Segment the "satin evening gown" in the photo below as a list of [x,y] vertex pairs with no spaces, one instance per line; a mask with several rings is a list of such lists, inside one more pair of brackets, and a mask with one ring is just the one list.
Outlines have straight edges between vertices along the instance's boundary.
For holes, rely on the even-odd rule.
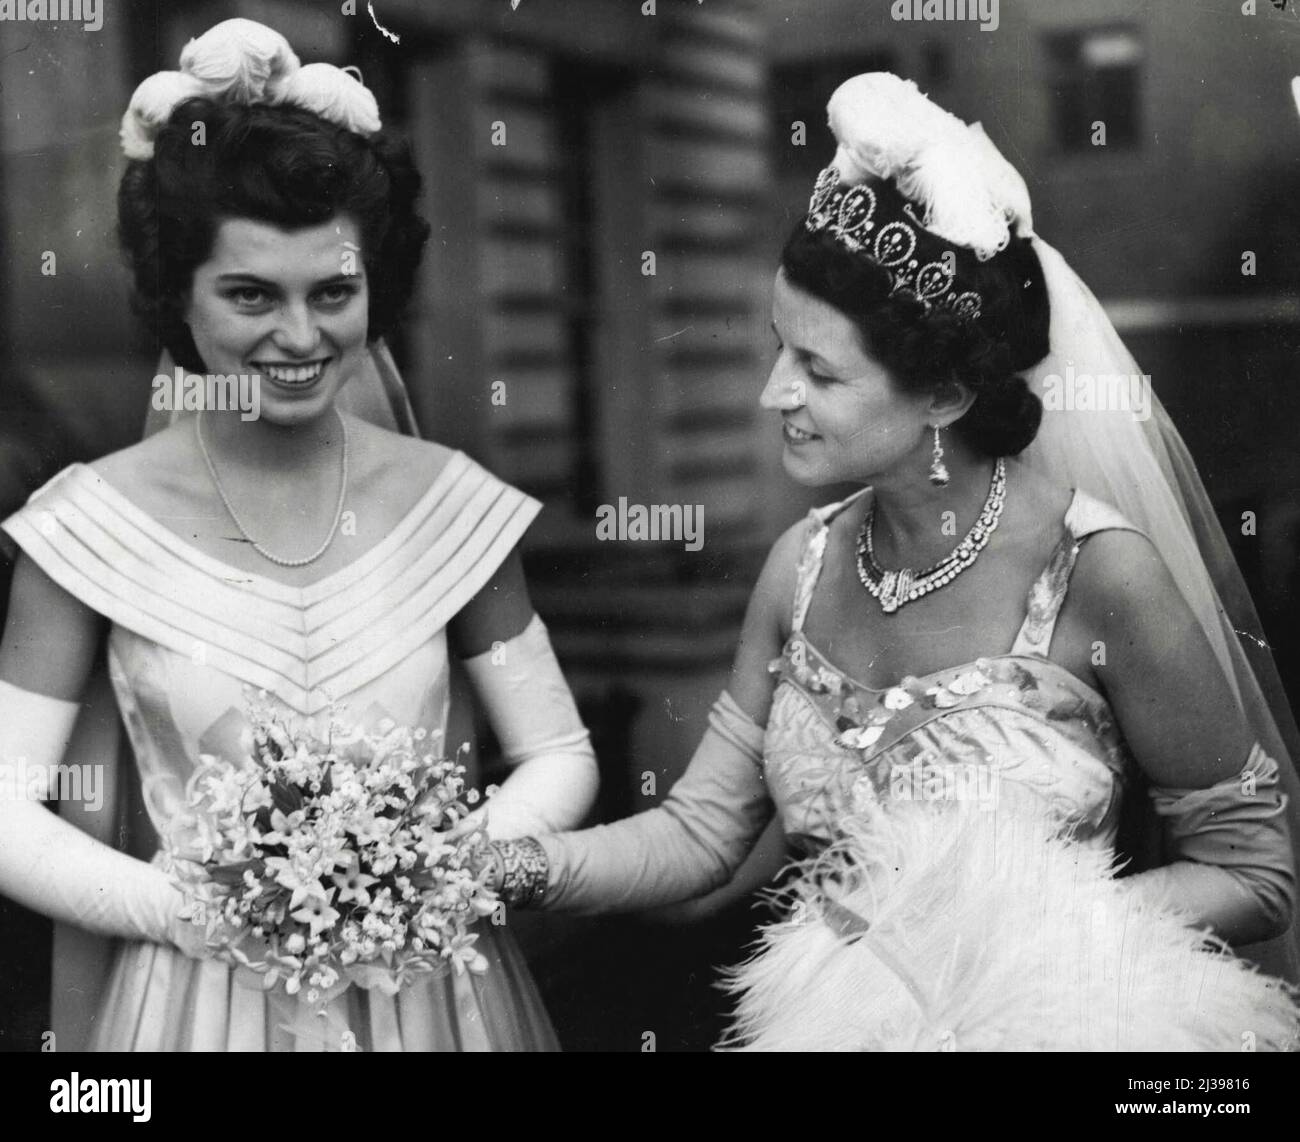
[[[183,807],[186,783],[200,754],[239,757],[246,749],[245,686],[267,690],[289,713],[316,718],[334,701],[340,718],[374,729],[384,719],[443,734],[449,711],[448,623],[498,569],[539,509],[539,504],[456,452],[427,491],[387,538],[352,563],[305,588],[297,588],[228,566],[189,545],[84,465],[74,464],[52,480],[2,526],[56,583],[109,620],[108,671],[133,751],[145,807],[158,837],[165,837]],[[418,980],[393,997],[352,987],[331,1002],[328,1021],[312,1015],[302,1000],[248,986],[223,962],[190,959],[169,945],[118,941],[104,993],[95,1006],[89,1047],[106,1051],[288,1050],[555,1050],[555,1036],[519,950],[504,928],[480,921],[478,946],[489,962],[488,972]]]
[[785,917],[762,931],[755,955],[728,975],[738,1006],[726,1045],[756,1049],[978,1050],[1273,1049],[1295,1046],[1296,1006],[1284,987],[1231,954],[1205,949],[1198,934],[1170,915],[1142,907],[1113,875],[1113,847],[1133,764],[1106,698],[1047,657],[1080,542],[1093,531],[1132,527],[1110,506],[1077,491],[1067,511],[1061,540],[1030,592],[1026,617],[1010,649],[877,691],[847,676],[810,642],[803,628],[824,558],[831,520],[859,496],[813,512],[798,570],[791,636],[770,669],[778,680],[764,739],[763,779],[790,843],[807,858],[802,875],[785,890]]

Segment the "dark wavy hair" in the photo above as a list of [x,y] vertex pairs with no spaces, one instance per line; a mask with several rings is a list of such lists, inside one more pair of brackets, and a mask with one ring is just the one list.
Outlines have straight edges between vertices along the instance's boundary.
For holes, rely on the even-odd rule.
[[[248,218],[291,230],[318,225],[343,212],[358,224],[369,291],[368,338],[371,342],[392,328],[409,299],[430,225],[414,210],[421,183],[406,143],[382,131],[367,138],[295,106],[231,103],[198,96],[180,103],[157,134],[153,159],[129,162],[118,191],[118,234],[134,274],[133,307],[183,368],[200,372],[205,369],[183,317],[195,270],[211,256],[219,223],[227,218]],[[191,142],[194,123],[205,124],[205,145]]]
[[966,322],[937,307],[928,315],[916,299],[892,295],[889,272],[870,258],[850,252],[826,231],[810,232],[801,220],[785,244],[780,261],[790,283],[835,307],[856,325],[866,351],[883,365],[904,392],[930,393],[957,379],[975,393],[974,403],[952,428],[975,452],[988,457],[1017,455],[1033,440],[1041,421],[1042,407],[1021,374],[1047,355],[1050,311],[1042,268],[1028,238],[1012,238],[1007,248],[984,263],[965,250],[957,251],[961,288],[978,290],[983,300],[979,320]]

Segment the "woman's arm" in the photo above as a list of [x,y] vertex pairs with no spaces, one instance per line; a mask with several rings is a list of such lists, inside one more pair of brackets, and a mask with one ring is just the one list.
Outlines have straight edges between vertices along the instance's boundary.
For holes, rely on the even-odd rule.
[[[583,913],[642,910],[699,896],[729,882],[762,832],[774,811],[761,774],[763,727],[771,704],[772,682],[766,665],[781,651],[785,618],[793,596],[794,568],[803,533],[802,524],[780,539],[769,558],[748,607],[729,687],[714,705],[705,735],[686,770],[662,804],[618,823],[582,831],[538,838],[542,858],[523,868],[522,876],[544,883],[543,906]],[[501,846],[507,859],[518,854],[509,845]]]
[[495,730],[512,772],[488,805],[470,818],[466,828],[485,822],[491,839],[502,840],[573,828],[583,820],[595,802],[600,778],[590,739],[550,645],[545,626],[533,611],[517,550],[452,622],[449,634]]
[[161,942],[184,937],[190,927],[175,919],[184,899],[162,870],[112,849],[59,818],[41,803],[44,797],[58,794],[58,771],[80,707],[77,701],[89,675],[103,631],[103,620],[52,581],[25,555],[15,569],[7,624],[0,648],[0,892],[54,919],[107,935]]
[[1295,888],[1291,842],[1276,777],[1277,763],[1289,764],[1288,758],[1268,759],[1264,754],[1203,631],[1154,546],[1137,532],[1105,531],[1088,538],[1080,552],[1068,601],[1078,595],[1089,628],[1100,632],[1106,656],[1097,671],[1127,743],[1151,783],[1156,810],[1165,822],[1166,844],[1176,858],[1168,864],[1127,880],[1148,899],[1182,910],[1232,944],[1250,943],[1276,936],[1288,928],[1294,908]]
[[739,867],[726,883],[704,895],[649,911],[646,915],[647,921],[663,925],[686,926],[703,922],[719,914],[774,883],[782,871],[791,863],[792,857],[780,816],[774,816],[753,844]]

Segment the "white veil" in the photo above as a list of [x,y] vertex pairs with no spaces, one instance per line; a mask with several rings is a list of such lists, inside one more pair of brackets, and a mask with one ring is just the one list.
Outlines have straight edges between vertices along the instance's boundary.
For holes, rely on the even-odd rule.
[[[1300,844],[1300,786],[1295,767],[1300,740],[1287,698],[1244,580],[1185,444],[1096,298],[1053,247],[1034,236],[1033,244],[1043,268],[1051,310],[1050,353],[1026,376],[1033,392],[1046,402],[1042,423],[1034,442],[1020,455],[1021,463],[1059,483],[1078,488],[1114,506],[1155,544],[1215,651],[1227,682],[1265,751],[1278,762],[1294,841]],[[1273,974],[1300,982],[1300,951],[1295,923],[1285,937],[1239,950]],[[1086,409],[1073,397],[1090,387],[1094,398],[1128,397],[1125,402],[1095,398]],[[1152,817],[1144,830],[1148,841],[1159,834]]]

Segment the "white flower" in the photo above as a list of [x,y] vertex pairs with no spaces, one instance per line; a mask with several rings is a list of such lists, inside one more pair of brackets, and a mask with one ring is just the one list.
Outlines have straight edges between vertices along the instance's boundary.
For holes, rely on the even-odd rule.
[[333,926],[340,914],[323,900],[313,897],[304,899],[302,907],[291,913],[293,919],[309,925],[313,939]]
[[323,905],[329,902],[334,890],[326,890],[316,877],[309,873],[305,873],[286,858],[272,857],[266,859],[267,870],[274,874],[275,883],[291,890],[292,894],[289,907],[294,910],[309,901],[316,901]]
[[960,698],[946,687],[942,686],[934,686],[926,690],[927,695],[931,697],[935,706],[940,709],[951,708],[959,703]]
[[211,95],[227,94],[232,98],[245,103],[266,101],[268,87],[278,86],[286,77],[299,69],[300,63],[288,42],[281,34],[262,24],[247,19],[235,18],[218,23],[198,38],[190,40],[181,53],[180,69],[201,81]]
[[[233,849],[261,863],[261,876],[249,868],[238,879],[188,884],[187,913],[207,931],[211,944],[259,974],[263,987],[315,994],[349,980],[394,991],[415,976],[443,970],[482,972],[489,961],[475,950],[471,926],[496,911],[495,900],[465,864],[469,845],[462,839],[448,844],[429,822],[431,809],[450,827],[468,813],[463,766],[430,755],[413,762],[411,729],[387,724],[383,735],[364,735],[352,761],[339,758],[311,724],[250,704],[250,721],[261,762],[235,766],[207,757],[189,786],[186,844],[197,848],[190,834],[206,833],[207,845],[225,865],[234,863]],[[296,778],[307,779],[294,794],[294,812],[271,806],[268,832],[262,835],[246,803],[252,789],[270,798],[268,786]],[[238,949],[238,933],[250,930],[273,946],[256,963]],[[328,772],[333,790],[325,795],[309,786]],[[419,866],[419,882],[404,873]]]
[[339,888],[338,899],[339,903],[346,903],[354,900],[361,906],[369,905],[370,901],[369,887],[376,882],[378,878],[361,873],[358,857],[354,854],[349,854],[349,858],[343,871],[332,876],[333,883]]
[[893,687],[886,692],[883,702],[887,709],[897,711],[904,709],[913,704],[913,700],[906,690],[900,687]]
[[455,936],[443,950],[443,955],[451,960],[458,975],[468,969],[473,974],[482,974],[488,970],[489,964],[486,958],[473,947],[478,938],[476,934],[461,933]]
[[852,727],[839,735],[837,742],[852,749],[866,749],[873,745],[884,733],[884,726]]
[[952,693],[964,696],[972,694],[989,685],[989,679],[979,670],[965,672],[948,684],[948,688]]
[[870,777],[864,774],[856,779],[851,786],[851,798],[854,811],[860,813],[865,812],[869,806],[877,804],[879,799]]
[[497,911],[498,903],[496,899],[485,894],[477,894],[471,900],[471,908],[478,917],[489,917]]

